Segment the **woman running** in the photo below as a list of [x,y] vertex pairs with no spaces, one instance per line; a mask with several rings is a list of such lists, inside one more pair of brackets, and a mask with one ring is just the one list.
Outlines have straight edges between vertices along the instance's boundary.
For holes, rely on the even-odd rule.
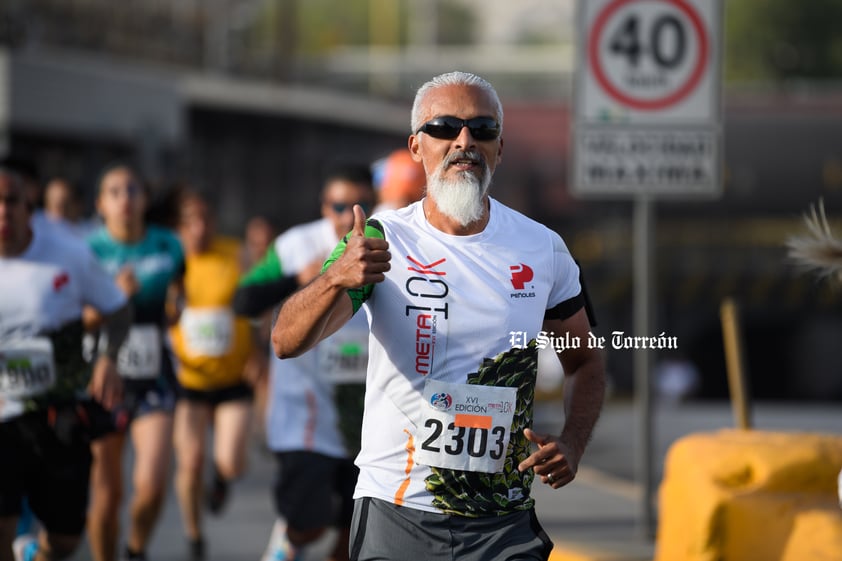
[[[181,244],[174,232],[162,227],[147,224],[144,217],[148,196],[138,174],[126,164],[116,164],[105,169],[100,178],[97,208],[104,225],[87,240],[103,266],[113,275],[121,289],[129,296],[134,308],[133,325],[118,357],[118,371],[124,382],[124,402],[115,419],[118,430],[94,443],[88,536],[94,561],[115,561],[120,530],[119,525],[123,488],[123,456],[126,437],[130,437],[133,445],[132,497],[123,559],[130,561],[144,560],[146,549],[164,502],[172,455],[173,414],[175,403],[175,377],[164,337],[167,327],[177,320],[179,298],[184,271],[184,256]],[[94,316],[88,324],[96,325]]]

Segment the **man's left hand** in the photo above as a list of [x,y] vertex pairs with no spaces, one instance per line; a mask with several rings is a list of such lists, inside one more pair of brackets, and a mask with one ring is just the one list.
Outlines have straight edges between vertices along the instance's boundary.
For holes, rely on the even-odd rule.
[[517,466],[520,472],[532,468],[536,475],[540,476],[542,481],[555,489],[565,486],[575,478],[578,467],[578,458],[574,453],[559,437],[548,435],[540,435],[528,428],[524,430],[524,434],[529,441],[537,444],[538,449]]

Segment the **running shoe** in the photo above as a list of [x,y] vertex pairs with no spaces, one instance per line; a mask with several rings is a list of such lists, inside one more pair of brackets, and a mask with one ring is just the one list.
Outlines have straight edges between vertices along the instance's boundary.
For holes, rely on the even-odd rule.
[[20,534],[14,541],[12,545],[13,554],[16,561],[33,561],[38,549],[38,542],[36,536],[29,534]]
[[286,532],[286,524],[281,520],[276,520],[267,548],[260,561],[298,561],[295,550],[288,540]]
[[190,561],[204,561],[206,558],[206,551],[204,539],[200,537],[200,538],[193,540],[189,540],[189,547]]
[[214,474],[213,482],[209,487],[206,493],[206,501],[207,507],[210,513],[215,515],[219,515],[227,504],[229,487],[229,482],[218,474]]
[[272,550],[269,557],[264,557],[264,561],[299,561],[296,550],[287,541],[286,547],[280,547]]
[[145,552],[135,552],[131,550],[127,547],[124,548],[123,555],[119,561],[146,561],[146,557]]

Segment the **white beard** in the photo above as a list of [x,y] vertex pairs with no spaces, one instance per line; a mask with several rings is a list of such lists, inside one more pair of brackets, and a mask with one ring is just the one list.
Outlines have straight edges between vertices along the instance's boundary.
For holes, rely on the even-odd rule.
[[428,181],[427,194],[434,200],[438,210],[464,227],[478,220],[482,217],[485,207],[484,197],[488,191],[491,177],[486,167],[481,179],[470,172],[459,173],[455,178],[443,178],[443,169],[438,170]]

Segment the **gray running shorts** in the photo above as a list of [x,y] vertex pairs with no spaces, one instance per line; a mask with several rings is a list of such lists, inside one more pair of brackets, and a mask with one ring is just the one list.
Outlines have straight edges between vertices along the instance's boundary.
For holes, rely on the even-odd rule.
[[351,532],[350,561],[506,561],[523,560],[546,561],[549,557],[553,544],[538,522],[534,510],[515,512],[507,515],[472,518],[428,512],[395,505],[386,501],[367,497],[355,500]]

